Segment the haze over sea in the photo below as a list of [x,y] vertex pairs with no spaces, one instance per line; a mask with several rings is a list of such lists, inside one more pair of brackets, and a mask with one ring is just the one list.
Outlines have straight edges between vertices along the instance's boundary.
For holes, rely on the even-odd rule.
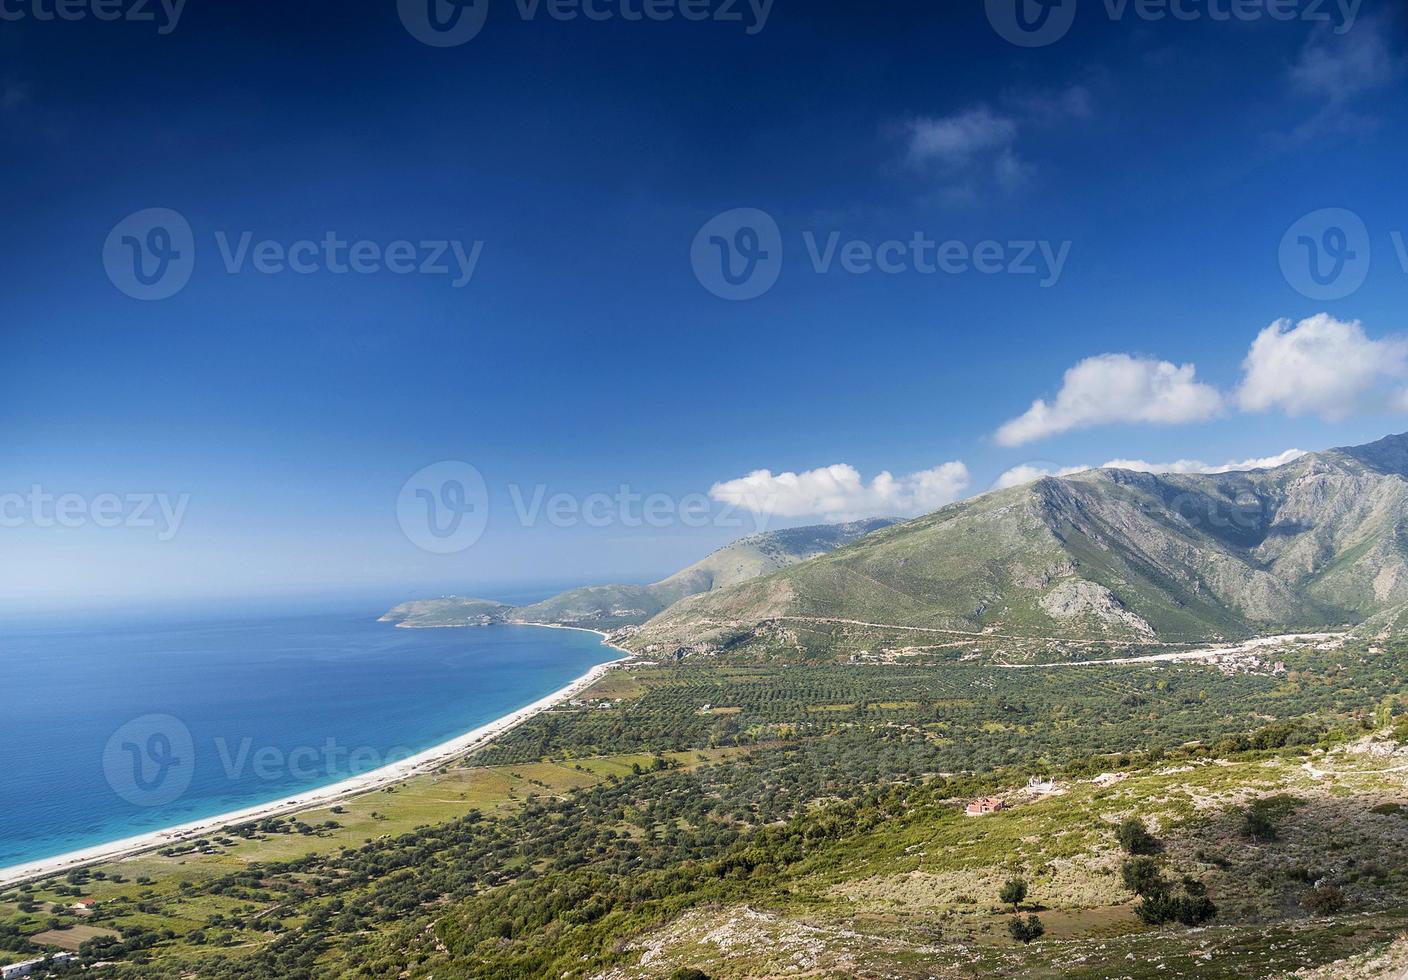
[[[349,778],[450,740],[552,693],[617,654],[589,632],[505,625],[470,629],[402,630],[376,620],[388,606],[325,603],[312,611],[149,616],[112,615],[0,621],[0,735],[5,752],[0,779],[0,869],[272,801]],[[135,753],[141,753],[143,769],[132,769]],[[152,715],[176,719],[151,723]]]

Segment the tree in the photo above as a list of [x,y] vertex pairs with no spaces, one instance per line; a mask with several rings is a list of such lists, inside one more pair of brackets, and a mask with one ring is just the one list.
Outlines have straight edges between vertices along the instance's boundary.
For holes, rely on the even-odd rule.
[[1001,902],[1012,906],[1015,914],[1021,902],[1027,897],[1028,887],[1024,879],[1019,877],[1014,877],[1004,883],[999,892],[999,897]]
[[707,974],[696,968],[679,968],[671,976],[671,980],[712,980]]
[[1386,729],[1392,726],[1397,699],[1395,695],[1387,695],[1374,710],[1374,722],[1375,728],[1381,730]]
[[1277,835],[1275,826],[1270,815],[1263,808],[1253,805],[1244,811],[1241,818],[1240,830],[1241,834],[1256,843],[1275,840]]
[[1277,821],[1291,812],[1299,805],[1299,801],[1285,793],[1254,800],[1241,814],[1239,829],[1242,835],[1259,844],[1277,839],[1278,835]]
[[1153,854],[1157,849],[1157,841],[1148,831],[1143,821],[1134,815],[1121,822],[1117,831],[1117,838],[1122,848],[1131,855],[1144,855]]
[[1125,885],[1129,890],[1142,897],[1148,897],[1167,893],[1168,885],[1161,875],[1157,861],[1148,857],[1136,857],[1124,862],[1121,869],[1122,878]]
[[1029,914],[1024,921],[1020,916],[1014,916],[1009,922],[1009,931],[1014,939],[1024,944],[1029,944],[1044,934],[1044,926],[1039,918],[1033,914]]

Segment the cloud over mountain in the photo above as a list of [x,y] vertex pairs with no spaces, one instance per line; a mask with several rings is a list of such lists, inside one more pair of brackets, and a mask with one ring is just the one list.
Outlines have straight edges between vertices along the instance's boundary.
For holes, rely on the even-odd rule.
[[739,478],[714,484],[709,493],[712,499],[758,513],[787,518],[818,517],[828,521],[848,521],[877,516],[910,517],[929,512],[957,499],[966,489],[970,480],[968,469],[961,461],[950,461],[928,470],[896,477],[886,470],[866,483],[857,469],[847,464],[838,464],[802,472],[773,473],[765,468]]
[[1223,398],[1214,387],[1196,381],[1194,364],[1176,365],[1170,362],[1123,354],[1103,354],[1083,360],[1066,371],[1060,391],[1051,402],[1038,398],[1025,413],[1005,423],[996,433],[996,441],[1003,446],[1016,446],[1068,431],[1117,422],[1143,422],[1167,424],[1201,421],[1214,417],[1222,408]]
[[1292,323],[1287,319],[1278,320],[1259,333],[1243,363],[1244,377],[1237,391],[1237,404],[1245,411],[1281,410],[1290,416],[1317,415],[1327,419],[1341,419],[1359,411],[1381,408],[1393,399],[1386,387],[1408,376],[1408,342],[1397,338],[1369,339],[1359,321],[1342,322],[1326,313]]

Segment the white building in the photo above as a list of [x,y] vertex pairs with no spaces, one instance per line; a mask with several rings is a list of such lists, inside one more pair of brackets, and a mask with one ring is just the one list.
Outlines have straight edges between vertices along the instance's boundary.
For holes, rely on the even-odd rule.
[[[0,980],[11,980],[15,978],[30,976],[35,967],[43,965],[48,958],[43,956],[38,958],[29,960],[0,967]],[[61,952],[53,955],[52,960],[56,965],[72,961],[75,957],[73,953]]]

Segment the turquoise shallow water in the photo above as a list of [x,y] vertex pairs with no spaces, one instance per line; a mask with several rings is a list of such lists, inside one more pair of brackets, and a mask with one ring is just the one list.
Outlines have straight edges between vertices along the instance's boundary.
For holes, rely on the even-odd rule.
[[345,779],[439,744],[537,700],[618,655],[591,633],[530,627],[406,630],[375,621],[381,610],[347,611],[180,620],[94,619],[0,624],[0,868],[22,863],[270,801]]

